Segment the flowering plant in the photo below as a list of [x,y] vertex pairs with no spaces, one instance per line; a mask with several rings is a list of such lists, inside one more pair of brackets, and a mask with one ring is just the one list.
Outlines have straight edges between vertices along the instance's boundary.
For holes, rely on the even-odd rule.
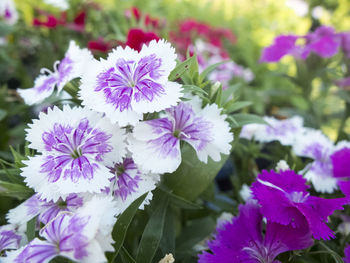
[[[118,7],[95,1],[67,1],[43,0],[39,6],[4,0],[0,5],[0,35],[4,56],[0,53],[0,70],[3,74],[0,85],[0,262],[8,263],[134,262],[265,263],[290,262],[350,262],[349,218],[350,188],[349,180],[350,142],[348,134],[349,92],[348,87],[349,33],[327,26],[316,26],[303,34],[282,33],[263,48],[259,39],[247,42],[247,29],[243,34],[238,25],[246,29],[254,24],[250,14],[229,20],[213,12],[215,5],[202,8],[213,20],[190,13],[186,18],[178,17],[178,7],[187,12],[185,1],[158,11],[149,3],[133,6],[120,1]],[[337,104],[336,110],[327,108],[331,101]]]

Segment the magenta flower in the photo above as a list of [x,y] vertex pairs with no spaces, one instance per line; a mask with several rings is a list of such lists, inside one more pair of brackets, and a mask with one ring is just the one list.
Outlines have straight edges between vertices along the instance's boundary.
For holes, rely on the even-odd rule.
[[313,242],[309,228],[305,225],[295,229],[289,225],[287,226],[267,221],[265,235],[262,234],[263,216],[260,211],[259,205],[255,203],[249,202],[244,205],[240,205],[239,210],[240,214],[231,221],[217,228],[217,233],[214,240],[208,243],[211,253],[205,252],[199,255],[199,263],[209,263],[226,262],[234,263],[238,262],[253,263],[274,263],[281,262],[274,259],[280,254],[287,251],[304,249],[312,245]]
[[343,258],[344,262],[345,263],[350,263],[350,246],[348,243],[344,250],[344,252],[345,258]]
[[327,226],[328,218],[335,210],[342,210],[343,206],[346,202],[346,198],[326,199],[310,195],[307,190],[309,186],[305,184],[306,180],[300,175],[291,170],[281,171],[278,173],[274,171],[267,172],[265,169],[258,177],[256,182],[254,182],[251,188],[254,196],[261,206],[261,212],[269,221],[285,225],[290,225],[294,228],[298,228],[304,225],[308,225],[315,239],[327,239],[334,238],[334,232]]
[[[297,58],[305,60],[309,55],[312,52],[323,58],[327,58],[331,57],[337,53],[341,42],[341,36],[334,31],[333,27],[321,26],[314,31],[304,36],[290,35],[281,35],[275,38],[274,43],[263,50],[260,62],[277,62],[286,55],[291,55]],[[299,39],[305,39],[305,45],[297,45],[296,42]]]
[[333,153],[330,158],[331,158],[332,163],[333,167],[333,176],[338,179],[338,184],[341,190],[345,195],[349,197],[350,195],[350,169],[349,165],[350,157],[350,148],[342,148],[342,149]]
[[299,37],[295,35],[281,35],[277,37],[276,37],[273,44],[272,45],[265,48],[264,49],[262,55],[260,59],[261,62],[278,62],[283,56],[288,55],[298,56],[298,52],[300,51],[296,45],[296,41]]

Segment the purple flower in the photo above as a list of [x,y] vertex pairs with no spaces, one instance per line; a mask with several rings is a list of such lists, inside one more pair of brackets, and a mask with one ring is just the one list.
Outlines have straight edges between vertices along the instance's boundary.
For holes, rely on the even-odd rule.
[[140,209],[143,209],[144,205],[149,203],[152,198],[152,194],[151,192],[156,186],[160,179],[158,174],[145,173],[140,170],[135,163],[131,157],[125,157],[122,162],[116,163],[115,162],[114,166],[109,168],[113,176],[110,180],[111,182],[110,186],[105,189],[104,192],[110,193],[110,191],[119,204],[118,208],[123,211],[134,201],[143,194],[149,192],[144,202],[141,204]]
[[327,239],[334,238],[334,232],[327,226],[328,218],[335,210],[341,210],[346,202],[346,198],[328,199],[324,199],[319,197],[311,196],[307,190],[310,187],[305,184],[306,180],[291,170],[281,171],[278,173],[274,171],[264,171],[257,176],[257,181],[253,183],[252,188],[253,195],[261,206],[261,212],[269,221],[285,225],[290,225],[294,228],[298,228],[304,225],[308,225],[315,239]]
[[272,45],[267,47],[263,49],[262,55],[260,59],[261,62],[277,62],[283,57],[286,55],[290,55],[298,57],[300,57],[301,53],[300,54],[300,49],[296,44],[296,42],[299,37],[295,35],[281,35],[277,37],[276,37],[273,44]]
[[22,238],[20,235],[16,234],[16,232],[12,229],[10,225],[0,226],[0,255],[4,250],[13,249],[18,249],[19,247],[20,242]]
[[340,32],[341,40],[341,45],[343,53],[345,54],[347,58],[350,58],[350,32],[342,32],[341,34]]
[[60,198],[55,202],[51,201],[47,201],[40,198],[40,195],[36,194],[30,198],[16,208],[10,210],[6,217],[9,223],[16,225],[20,225],[27,222],[34,217],[38,215],[38,221],[46,224],[55,217],[56,217],[59,212],[64,211],[68,211],[72,212],[83,205],[83,198],[78,196],[77,194],[69,194],[65,200]]
[[18,19],[18,14],[16,9],[15,4],[13,0],[1,0],[0,5],[0,17],[2,17],[7,24],[12,25],[16,23]]
[[[305,36],[287,35],[281,35],[275,38],[274,43],[263,50],[260,62],[277,62],[286,55],[291,55],[297,58],[305,60],[309,55],[312,52],[323,58],[327,58],[331,57],[337,53],[340,45],[341,40],[340,35],[336,33],[332,27],[320,26],[315,31],[310,33]],[[299,39],[305,39],[305,45],[297,45],[296,42]]]
[[108,179],[112,176],[105,165],[113,165],[113,160],[120,161],[126,152],[123,131],[117,126],[110,123],[108,119],[95,112],[82,108],[71,108],[68,105],[61,110],[57,108],[49,110],[47,114],[43,113],[39,115],[39,120],[35,120],[27,131],[27,140],[31,142],[30,147],[43,154],[37,155],[24,162],[27,166],[22,169],[22,175],[29,186],[34,188],[40,195],[42,199],[53,200],[55,203],[60,197],[64,200],[70,194],[75,193],[92,192],[96,193],[110,184]]
[[271,222],[268,220],[266,226],[266,231],[264,235],[262,234],[263,216],[260,211],[260,207],[251,201],[244,205],[240,205],[239,210],[240,214],[229,222],[217,228],[217,233],[214,240],[208,243],[211,252],[204,252],[199,255],[199,263],[215,263],[219,262],[232,263],[240,262],[251,263],[274,263],[281,262],[274,259],[280,254],[287,251],[304,249],[312,245],[312,240],[310,230],[304,225],[299,228],[294,228]]
[[195,107],[188,103],[181,103],[177,106],[166,110],[166,117],[158,119],[142,122],[135,126],[134,133],[135,140],[131,142],[130,151],[132,152],[135,163],[141,168],[147,171],[151,171],[157,173],[171,172],[175,171],[181,162],[180,141],[184,141],[191,145],[196,151],[199,160],[206,163],[209,155],[215,161],[219,161],[221,157],[220,153],[228,154],[231,148],[230,143],[233,139],[228,123],[225,121],[226,115],[220,115],[221,110],[214,104],[208,105],[203,109],[201,109],[201,103],[199,99],[191,100],[199,102]]
[[28,105],[35,104],[41,102],[52,94],[56,86],[59,93],[61,92],[66,84],[70,81],[81,76],[88,62],[93,59],[91,53],[86,49],[80,49],[73,40],[71,41],[68,48],[64,58],[60,61],[56,61],[54,65],[54,71],[52,72],[44,67],[41,71],[41,74],[36,78],[34,83],[34,87],[30,89],[18,89],[17,91]]
[[338,179],[338,184],[342,192],[348,197],[350,197],[350,169],[349,165],[350,159],[350,148],[342,148],[342,149],[333,153],[330,158],[331,158],[332,163],[333,167],[333,176]]
[[345,255],[344,259],[343,257],[344,263],[350,263],[350,245],[348,244],[347,244],[344,250],[344,257]]
[[145,44],[139,52],[128,47],[125,48],[119,47],[111,52],[106,60],[94,61],[82,78],[82,82],[80,96],[84,105],[99,112],[103,112],[110,118],[113,123],[117,123],[122,126],[129,124],[134,124],[141,120],[144,113],[160,111],[177,104],[182,96],[180,84],[168,81],[168,77],[171,71],[176,65],[175,61],[176,57],[175,51],[170,44],[163,40],[152,40],[147,47]]

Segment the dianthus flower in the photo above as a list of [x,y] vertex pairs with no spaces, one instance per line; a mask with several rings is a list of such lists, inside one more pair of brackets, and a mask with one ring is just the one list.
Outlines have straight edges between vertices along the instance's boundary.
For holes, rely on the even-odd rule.
[[58,256],[62,256],[81,263],[98,263],[107,262],[104,253],[107,251],[113,251],[111,232],[114,224],[116,220],[115,216],[116,204],[111,198],[95,196],[80,209],[75,213],[63,212],[59,213],[56,217],[45,225],[39,232],[41,239],[37,238],[33,239],[30,243],[16,251],[10,252],[3,262],[20,263],[47,263],[52,259]]
[[[11,225],[3,225],[5,226],[0,226],[0,254],[2,254],[5,250],[9,250],[18,249],[21,241],[22,237],[15,232]],[[1,262],[1,257],[0,260]]]
[[345,257],[343,258],[344,262],[345,263],[350,263],[350,245],[348,244],[347,244],[344,250],[344,253]]
[[[336,33],[332,27],[320,26],[315,31],[308,34],[304,36],[290,35],[281,35],[275,38],[274,43],[263,50],[260,62],[277,62],[286,55],[291,55],[297,58],[305,60],[308,57],[310,53],[314,53],[321,57],[326,58],[331,57],[337,53],[340,45],[341,40],[339,34]],[[298,39],[304,39],[305,43],[304,45],[298,45],[297,42]]]
[[44,67],[41,71],[41,74],[36,78],[34,83],[34,87],[29,89],[17,89],[18,92],[24,100],[26,104],[33,104],[38,103],[42,101],[51,95],[56,87],[58,92],[61,92],[66,84],[72,80],[81,76],[89,60],[92,60],[92,56],[90,52],[86,49],[80,49],[73,40],[71,41],[68,49],[64,57],[61,61],[56,61],[54,65],[54,71],[52,72]]
[[15,208],[10,210],[6,216],[8,222],[14,225],[20,225],[27,222],[36,216],[38,216],[38,221],[45,224],[54,218],[62,211],[68,211],[72,212],[83,205],[84,199],[76,194],[71,194],[64,200],[60,198],[56,202],[40,199],[40,195],[34,194],[33,196]]
[[204,252],[199,255],[199,263],[215,263],[219,262],[232,263],[276,263],[281,262],[275,259],[279,254],[288,251],[304,249],[310,247],[313,243],[310,231],[306,225],[296,229],[290,226],[286,226],[272,222],[267,219],[266,227],[266,231],[264,235],[262,234],[263,222],[263,215],[261,214],[259,205],[250,201],[247,204],[239,206],[239,216],[233,218],[233,219],[218,227],[215,239],[208,243],[211,252]]
[[208,105],[203,109],[201,109],[201,102],[196,100],[199,104],[195,104],[193,99],[193,104],[187,103],[181,103],[177,106],[166,110],[166,117],[142,122],[135,126],[133,134],[135,138],[131,143],[129,148],[132,153],[135,163],[145,170],[157,173],[171,172],[175,171],[181,162],[180,141],[184,141],[191,145],[196,151],[199,160],[206,163],[209,155],[215,162],[221,159],[221,153],[225,154],[229,154],[231,147],[230,143],[233,139],[228,122],[225,121],[226,115],[220,115],[221,111],[216,104]]
[[279,120],[273,117],[265,116],[263,119],[269,124],[251,124],[245,125],[242,129],[240,136],[242,138],[249,139],[253,139],[253,138],[257,141],[264,143],[274,141],[279,141],[283,145],[292,145],[295,141],[296,137],[303,131],[303,120],[300,116],[295,116],[289,119]]
[[160,38],[158,37],[156,33],[152,32],[145,32],[141,29],[135,28],[133,28],[128,31],[127,38],[125,44],[131,48],[138,51],[139,53],[141,50],[143,45],[146,44],[146,45],[153,40],[159,41]]
[[105,189],[104,188],[104,192],[111,193],[115,200],[118,201],[118,208],[123,211],[134,201],[142,195],[148,192],[144,202],[141,204],[140,208],[143,209],[144,205],[149,204],[150,200],[152,199],[152,195],[151,191],[155,189],[157,183],[159,182],[160,178],[158,174],[154,174],[142,172],[137,166],[131,157],[125,157],[122,162],[118,162],[109,168],[114,177],[110,178],[111,183],[110,186]]
[[52,110],[50,108],[47,114],[41,113],[38,120],[34,120],[27,130],[27,134],[26,138],[30,143],[29,147],[37,150],[42,155],[36,155],[23,162],[27,166],[22,169],[22,174],[28,186],[33,187],[36,192],[40,195],[42,199],[57,201],[60,197],[64,200],[69,194],[76,193],[76,194],[85,192],[98,193],[110,183],[109,178],[113,176],[106,166],[113,165],[113,161],[121,161],[126,154],[124,138],[124,134],[120,128],[116,125],[112,125],[107,118],[103,117],[98,113],[89,110],[85,108],[71,108],[67,105],[61,110],[56,107]]
[[348,147],[341,148],[341,149],[334,152],[330,157],[331,161],[332,161],[333,175],[336,179],[341,190],[346,196],[350,197],[350,170],[349,166],[350,158],[350,145],[348,145]]
[[253,183],[251,188],[254,197],[261,206],[261,212],[269,221],[281,224],[286,226],[289,225],[296,229],[306,225],[309,227],[315,239],[329,239],[335,237],[333,231],[327,226],[328,218],[335,210],[341,210],[346,202],[346,198],[329,199],[325,199],[315,196],[311,196],[307,190],[309,186],[305,184],[306,180],[300,175],[291,170],[281,171],[278,173],[274,171],[269,172],[265,170],[257,176],[257,181]]
[[330,158],[330,156],[334,150],[334,145],[332,141],[319,130],[309,128],[305,128],[304,133],[299,136],[293,145],[292,149],[297,156],[312,158],[314,161],[306,165],[306,166],[302,172],[307,180],[311,181],[315,189],[319,192],[323,192],[332,193],[337,187],[337,183],[336,179],[332,176],[332,164]]
[[7,24],[12,25],[16,23],[18,19],[18,14],[14,3],[13,0],[2,0],[0,3],[0,17],[2,17]]
[[106,60],[96,61],[89,66],[82,78],[82,83],[80,92],[80,96],[83,105],[96,111],[105,113],[108,118],[114,123],[118,122],[120,126],[137,123],[142,118],[144,113],[160,111],[177,104],[182,96],[180,84],[168,81],[168,77],[170,73],[176,66],[176,56],[175,51],[167,41],[161,40],[158,41],[152,40],[148,46],[144,45],[139,53],[129,47],[118,47],[111,52]]

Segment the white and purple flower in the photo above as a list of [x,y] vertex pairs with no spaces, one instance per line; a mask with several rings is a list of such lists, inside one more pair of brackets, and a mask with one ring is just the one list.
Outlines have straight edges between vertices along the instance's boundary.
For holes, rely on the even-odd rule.
[[293,145],[292,149],[297,156],[301,156],[305,157],[312,158],[314,161],[306,165],[302,172],[305,178],[309,181],[311,181],[316,191],[325,193],[323,192],[332,193],[337,187],[337,180],[333,177],[332,166],[331,162],[330,157],[334,150],[334,143],[325,135],[319,130],[308,128],[304,128],[304,133],[300,135]]
[[279,120],[273,117],[265,116],[264,119],[268,124],[251,124],[245,125],[242,129],[240,136],[241,138],[250,139],[254,139],[257,141],[264,143],[274,141],[279,141],[283,145],[293,145],[296,139],[304,130],[303,124],[303,120],[300,116],[295,116],[289,119]]
[[115,202],[109,197],[95,196],[75,213],[65,212],[60,213],[43,227],[39,233],[42,239],[36,238],[25,246],[14,252],[10,252],[4,262],[19,263],[46,263],[57,256],[63,256],[76,262],[93,263],[107,262],[104,253],[107,251],[113,251],[111,232],[114,224],[116,222],[115,213],[117,210]]
[[169,43],[164,40],[156,41],[152,40],[147,47],[145,44],[139,52],[128,47],[118,47],[111,52],[106,60],[94,61],[83,76],[80,93],[80,97],[83,105],[96,111],[105,113],[113,123],[117,123],[121,126],[129,124],[134,124],[141,120],[144,113],[160,111],[175,105],[179,102],[182,95],[181,90],[181,85],[177,83],[168,81],[168,77],[170,73],[176,66],[176,57],[175,50]]
[[[1,255],[3,251],[8,250],[12,250],[17,249],[19,248],[22,237],[21,235],[18,235],[11,225],[5,225],[0,227],[0,253]],[[0,261],[1,263],[1,259],[0,257]]]
[[15,4],[13,0],[1,0],[0,3],[0,17],[2,17],[7,24],[12,25],[16,23],[18,19],[18,14],[16,9]]
[[135,126],[133,134],[135,139],[131,141],[129,149],[132,153],[135,163],[142,169],[156,173],[174,172],[181,163],[181,155],[180,142],[184,141],[191,145],[196,151],[198,159],[206,164],[209,156],[215,161],[221,160],[221,154],[229,154],[233,137],[228,122],[225,121],[227,115],[221,115],[221,111],[216,104],[208,105],[202,110],[199,106],[181,102],[178,106],[166,110],[166,117],[142,122]]
[[106,166],[112,166],[115,161],[121,161],[126,153],[124,132],[116,125],[112,125],[108,119],[95,112],[89,110],[85,108],[71,108],[66,104],[62,110],[56,107],[52,111],[50,108],[47,114],[43,113],[39,114],[39,120],[34,120],[27,130],[26,140],[30,142],[29,146],[41,153],[23,162],[27,166],[22,169],[22,174],[28,186],[32,187],[40,195],[42,199],[57,201],[60,197],[64,200],[70,194],[75,194],[87,192],[94,193],[98,193],[110,184],[109,178],[113,176]]
[[160,178],[158,174],[147,173],[140,171],[140,170],[135,163],[131,157],[125,157],[122,162],[116,163],[110,168],[110,172],[114,175],[110,179],[111,183],[110,186],[105,189],[104,192],[111,193],[114,198],[118,203],[118,208],[121,212],[125,210],[130,204],[142,195],[148,192],[148,194],[144,202],[141,204],[140,209],[144,209],[144,205],[148,204],[152,198],[152,193],[151,191],[155,189],[157,183],[159,182]]
[[34,194],[33,196],[15,208],[9,211],[6,217],[9,223],[16,225],[26,224],[30,220],[36,216],[38,216],[38,221],[45,224],[57,216],[59,212],[66,211],[72,212],[82,206],[84,202],[84,198],[76,194],[71,194],[64,200],[60,198],[56,202],[40,199],[40,195]]
[[17,89],[18,92],[24,100],[26,104],[32,105],[41,102],[52,94],[56,86],[58,92],[61,92],[66,84],[72,80],[76,78],[81,77],[88,63],[93,60],[92,54],[86,48],[82,49],[79,48],[74,41],[70,41],[68,49],[64,57],[61,61],[56,61],[54,65],[54,70],[53,72],[45,68],[41,69],[41,74],[35,79],[34,83],[34,87],[29,89]]

